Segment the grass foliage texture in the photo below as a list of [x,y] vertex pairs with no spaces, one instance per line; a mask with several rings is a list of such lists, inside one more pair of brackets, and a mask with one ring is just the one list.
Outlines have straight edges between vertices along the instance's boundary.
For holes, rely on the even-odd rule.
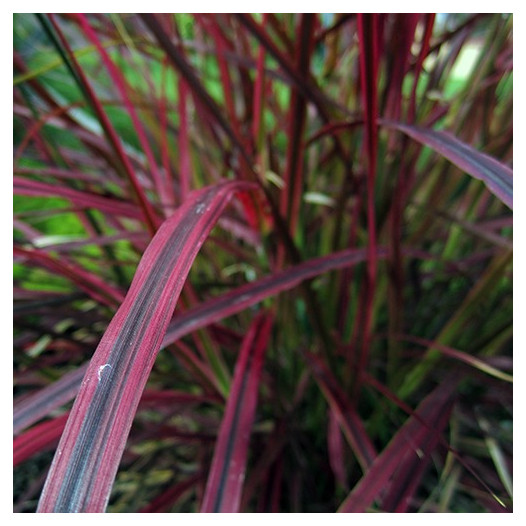
[[502,14],[285,14],[45,15],[15,14],[14,19],[14,511],[202,512],[512,512],[512,186],[513,92],[512,15]]

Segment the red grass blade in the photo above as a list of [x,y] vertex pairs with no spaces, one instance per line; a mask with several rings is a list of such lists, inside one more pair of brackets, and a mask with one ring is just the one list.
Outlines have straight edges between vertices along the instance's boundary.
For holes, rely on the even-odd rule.
[[386,57],[387,67],[387,78],[389,78],[389,82],[385,92],[385,100],[383,114],[387,117],[394,120],[399,120],[402,112],[402,86],[408,67],[411,62],[411,47],[413,43],[415,32],[419,19],[420,15],[412,13],[399,13],[394,16],[392,28],[386,39],[389,43],[391,53]]
[[[241,311],[269,297],[290,289],[306,280],[329,271],[347,267],[364,261],[367,256],[365,249],[355,249],[342,251],[326,256],[309,260],[251,283],[242,286],[230,292],[213,299],[176,317],[169,327],[163,344],[167,345],[176,341],[187,333]],[[385,257],[385,252],[382,248],[378,252],[379,257]]]
[[156,498],[149,504],[140,510],[139,513],[159,513],[166,512],[169,507],[173,505],[176,501],[193,488],[204,477],[203,473],[197,473],[196,475],[192,476],[185,480],[169,488]]
[[[234,15],[238,20],[260,43],[276,60],[286,74],[288,79],[293,83],[300,93],[313,102],[323,119],[327,121],[330,120],[325,106],[331,103],[322,91],[312,82],[301,76],[296,69],[286,53],[281,52],[277,45],[269,38],[268,34],[260,24],[255,21],[251,14],[243,13]],[[272,20],[271,16],[268,20]]]
[[32,250],[20,248],[15,246],[13,252],[15,257],[24,258],[30,262],[62,275],[69,279],[88,294],[96,300],[102,303],[113,307],[118,304],[123,300],[123,294],[118,290],[104,282],[101,278],[64,259],[60,260],[52,257],[42,250]]
[[[287,220],[292,238],[295,234],[297,226],[302,194],[304,190],[303,178],[304,148],[303,136],[305,128],[307,104],[303,95],[296,88],[292,90],[288,116],[288,140],[286,166],[284,177],[286,189],[281,195],[281,213]],[[299,30],[298,41],[295,52],[295,64],[298,72],[304,76],[308,77],[314,42],[315,16],[311,14],[301,14],[298,32]]]
[[408,120],[411,124],[415,120],[416,112],[416,99],[418,82],[422,71],[424,60],[428,54],[436,15],[433,13],[425,14],[425,27],[424,34],[422,38],[422,43],[418,58],[414,70],[414,78],[408,112]]
[[[387,486],[396,470],[400,465],[406,454],[417,454],[413,451],[422,447],[422,443],[430,429],[435,429],[435,423],[445,411],[449,410],[451,402],[455,395],[454,388],[456,384],[450,381],[445,381],[425,398],[416,411],[414,416],[410,417],[389,443],[338,509],[339,512],[352,512],[359,513],[364,512]],[[422,421],[429,423],[426,427]]]
[[268,342],[273,319],[267,314],[261,314],[254,321],[242,345],[224,415],[219,432],[201,511],[206,512],[238,512],[241,499],[241,495],[245,474],[251,426],[253,422],[256,408],[259,383],[264,355]]
[[375,448],[366,431],[362,421],[354,408],[349,402],[348,398],[329,369],[319,357],[309,352],[303,352],[307,362],[314,374],[314,376],[328,403],[335,415],[346,438],[362,468],[365,474],[376,458],[376,453]]
[[220,109],[216,103],[203,86],[192,67],[182,55],[165,32],[155,14],[140,14],[141,17],[146,25],[155,36],[160,45],[166,52],[172,63],[184,78],[188,85],[192,89],[192,93],[204,106],[208,110],[215,120],[239,150],[244,159],[250,164],[250,159],[242,143],[241,139],[230,125]]
[[56,445],[64,429],[68,415],[67,413],[51,420],[43,422],[15,438],[13,442],[13,465],[15,466],[26,460],[34,454],[49,449]]
[[[378,48],[378,14],[358,14],[358,25],[360,56],[360,74],[363,104],[364,105],[365,143],[367,155],[367,222],[368,244],[367,279],[365,284],[362,314],[363,318],[361,324],[363,324],[358,381],[367,364],[371,340],[371,329],[373,321],[373,307],[377,276],[377,247],[375,203],[375,185],[377,166],[377,152],[378,138],[377,119],[378,111],[377,96],[378,88],[377,77],[379,57]],[[359,380],[356,385],[360,385]]]
[[[252,129],[253,143],[257,152],[262,148],[262,141],[263,137],[262,133],[262,122],[263,110],[265,103],[265,97],[264,97],[266,81],[265,68],[265,48],[260,45],[258,52],[256,74],[254,84],[254,93],[253,98],[254,116],[252,124]],[[262,20],[262,26],[265,27],[267,20],[268,14],[264,12]]]
[[185,280],[196,254],[234,192],[247,187],[246,183],[226,182],[190,194],[185,202],[172,217],[163,223],[142,257],[126,298],[109,325],[89,365],[51,467],[38,507],[38,512],[104,512],[137,406]]
[[96,95],[93,90],[68,43],[58,25],[55,21],[54,16],[50,14],[49,19],[60,40],[61,44],[67,52],[70,61],[88,99],[92,105],[107,136],[123,165],[144,216],[150,232],[153,234],[157,228],[159,220],[140,183],[129,159],[124,150],[120,140],[115,130]]
[[15,405],[13,412],[13,434],[16,435],[21,431],[46,416],[55,409],[65,404],[74,398],[78,392],[80,384],[88,366],[88,362],[78,368],[64,375],[58,380],[46,387],[27,397]]
[[188,88],[184,79],[178,78],[178,106],[180,123],[179,124],[179,131],[178,144],[179,148],[180,192],[180,203],[184,201],[190,189],[191,173],[190,142],[188,126]]
[[513,174],[512,169],[488,155],[483,153],[464,143],[448,133],[380,119],[381,124],[387,127],[399,130],[418,142],[429,147],[446,158],[462,170],[475,178],[484,182],[487,187],[497,198],[511,209],[513,208]]
[[83,31],[89,40],[94,44],[104,63],[109,73],[113,83],[119,92],[129,115],[133,123],[134,128],[142,148],[147,158],[153,181],[157,188],[159,197],[162,199],[164,186],[162,180],[157,164],[139,117],[128,95],[129,88],[123,75],[111,59],[109,55],[102,45],[95,32],[89,24],[85,15],[81,14],[75,14],[74,17],[78,20]]
[[393,476],[393,482],[390,487],[382,502],[382,511],[387,512],[404,513],[408,511],[411,504],[411,498],[418,486],[430,459],[429,457],[439,444],[441,439],[441,434],[447,425],[450,418],[453,405],[453,401],[451,401],[444,408],[434,423],[434,429],[428,428],[422,436],[418,450],[414,451],[408,451],[401,460],[400,467]]
[[120,201],[114,198],[110,198],[85,191],[82,191],[55,184],[51,184],[15,176],[13,179],[13,192],[18,195],[56,197],[63,197],[69,200],[75,205],[82,207],[98,209],[103,212],[119,216],[140,219],[141,215],[134,204]]
[[328,425],[327,438],[328,452],[330,465],[336,480],[342,487],[346,487],[345,456],[345,443],[344,443],[337,415],[333,409],[329,408],[328,413]]

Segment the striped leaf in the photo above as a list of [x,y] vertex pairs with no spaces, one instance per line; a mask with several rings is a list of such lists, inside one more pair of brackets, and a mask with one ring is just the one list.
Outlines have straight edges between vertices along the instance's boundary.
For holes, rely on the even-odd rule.
[[511,209],[513,208],[513,172],[508,166],[488,155],[483,153],[464,143],[448,133],[386,120],[382,120],[381,123],[387,127],[399,130],[418,142],[429,147],[446,158],[458,167],[473,177],[482,181],[497,198]]
[[224,415],[219,432],[201,511],[206,513],[213,512],[238,512],[245,474],[250,432],[254,418],[259,384],[265,351],[269,338],[273,319],[267,314],[261,314],[254,321],[244,340],[236,366],[231,390],[227,402]]
[[338,510],[340,512],[363,513],[384,490],[388,488],[394,474],[399,468],[403,468],[403,462],[409,462],[419,449],[427,450],[426,444],[430,434],[434,435],[436,422],[440,420],[442,415],[451,411],[451,403],[455,396],[455,383],[444,381],[423,400],[413,416],[409,417],[405,423],[397,432],[381,454],[377,456],[370,468],[349,494]]
[[88,367],[53,461],[38,507],[38,512],[101,512],[105,510],[111,489],[137,406],[190,267],[200,247],[234,192],[248,187],[246,183],[226,182],[188,194],[186,201],[173,216],[164,222],[143,255],[127,295],[107,329]]

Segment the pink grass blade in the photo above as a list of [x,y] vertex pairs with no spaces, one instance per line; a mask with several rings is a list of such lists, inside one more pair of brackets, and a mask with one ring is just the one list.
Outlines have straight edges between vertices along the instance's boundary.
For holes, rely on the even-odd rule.
[[167,512],[171,506],[177,502],[182,497],[196,486],[204,477],[204,473],[198,473],[170,487],[153,500],[151,503],[139,510],[139,513],[160,513]]
[[[326,97],[324,93],[311,81],[300,74],[297,70],[287,54],[282,52],[274,42],[269,38],[268,33],[249,13],[234,14],[239,21],[260,43],[265,48],[269,54],[275,58],[289,79],[301,93],[315,105],[323,120],[327,122],[331,120],[327,111],[326,106],[331,103]],[[272,18],[269,13],[269,22]]]
[[428,54],[436,15],[433,13],[429,13],[425,15],[425,29],[423,34],[421,47],[417,61],[413,71],[414,71],[414,77],[408,112],[408,121],[413,124],[416,114],[416,95],[418,83],[423,67],[424,60]]
[[339,512],[350,512],[361,513],[365,511],[388,485],[404,457],[408,453],[417,454],[413,451],[419,447],[429,428],[433,429],[435,422],[444,412],[449,410],[451,402],[455,396],[454,381],[445,381],[427,396],[415,412],[415,416],[411,416],[394,436],[382,453],[378,456],[365,474],[338,509]]
[[16,435],[42,418],[46,416],[52,411],[60,407],[76,397],[82,380],[88,367],[88,362],[74,370],[63,375],[60,379],[28,396],[24,399],[14,405],[13,414],[13,434]]
[[63,169],[54,167],[36,168],[26,168],[14,167],[14,173],[23,176],[28,176],[49,177],[59,179],[78,181],[95,184],[104,188],[107,184],[109,190],[110,183],[123,189],[122,181],[115,177],[110,177],[110,174],[105,174],[104,178],[91,174],[71,169]]
[[362,98],[364,107],[365,145],[367,156],[367,221],[368,245],[367,279],[364,290],[362,314],[362,322],[363,326],[359,364],[357,388],[360,384],[360,375],[366,368],[371,340],[371,333],[373,321],[373,307],[377,276],[377,258],[376,253],[377,245],[375,203],[375,185],[377,166],[378,132],[377,123],[378,108],[377,97],[378,87],[377,83],[379,56],[378,49],[378,14],[358,14],[357,22],[358,22],[360,73]]
[[14,257],[23,259],[30,263],[43,267],[52,272],[56,272],[61,275],[69,279],[94,299],[106,305],[113,307],[121,302],[125,296],[117,289],[107,284],[104,280],[73,263],[68,261],[63,258],[59,259],[52,257],[42,250],[32,249],[27,249],[15,246],[13,249]]
[[325,397],[329,406],[334,413],[346,438],[363,470],[365,474],[376,458],[376,453],[375,448],[365,429],[363,422],[331,371],[319,356],[313,354],[305,351],[303,354],[309,366],[313,373],[314,377]]
[[34,241],[35,246],[43,246],[47,249],[59,253],[63,252],[67,253],[86,246],[107,246],[112,244],[117,241],[128,241],[133,244],[138,250],[141,246],[141,252],[145,249],[150,239],[148,233],[144,232],[132,232],[124,231],[118,234],[105,236],[96,235],[90,237],[68,241],[48,242],[43,243],[41,232]]
[[[347,250],[303,262],[280,272],[276,272],[259,280],[239,287],[233,291],[220,296],[177,316],[170,325],[165,336],[164,345],[174,342],[187,333],[242,311],[266,298],[274,296],[286,290],[290,290],[304,281],[329,271],[352,266],[366,260],[367,255],[365,249]],[[379,257],[385,257],[385,250],[378,249]]]
[[235,132],[214,100],[206,90],[189,63],[179,51],[164,30],[156,15],[151,13],[140,15],[149,30],[150,30],[166,53],[172,63],[188,84],[194,97],[201,102],[217,123],[223,130],[232,142],[239,150],[245,161],[250,165],[251,161],[244,147],[241,139]]
[[35,454],[49,449],[50,450],[57,444],[65,426],[69,414],[65,414],[51,420],[43,422],[31,429],[16,437],[13,442],[13,463],[15,467]]
[[233,97],[236,92],[228,66],[227,60],[225,58],[225,54],[233,50],[231,44],[223,33],[219,25],[215,16],[205,15],[196,13],[195,16],[198,23],[202,26],[203,30],[210,34],[214,40],[214,47],[217,51],[216,58],[218,64],[226,112],[233,130],[238,137],[242,137],[239,125],[239,120],[237,116],[235,102]]
[[115,65],[111,59],[108,53],[101,43],[95,32],[90,25],[85,15],[81,14],[75,14],[85,35],[95,46],[102,59],[109,73],[113,83],[119,92],[128,114],[131,119],[141,146],[148,160],[148,164],[151,171],[152,178],[156,186],[158,195],[162,200],[164,187],[162,180],[157,164],[139,117],[128,95],[129,88],[123,75]]
[[383,114],[387,117],[394,120],[399,120],[402,112],[402,102],[404,99],[402,95],[402,86],[408,67],[411,62],[411,49],[414,39],[415,32],[419,19],[420,15],[412,13],[399,13],[393,16],[394,19],[391,30],[388,34],[390,53],[386,58],[387,64],[387,69],[386,76],[389,80],[385,93],[385,103],[383,106]]
[[[176,198],[173,186],[173,178],[172,169],[170,163],[168,133],[168,113],[167,82],[169,70],[166,56],[162,61],[161,84],[161,92],[159,98],[159,109],[160,145],[162,164],[164,169],[163,186],[163,208],[172,212],[176,209]],[[180,181],[181,189],[180,191],[181,195],[186,195],[186,186],[184,193],[182,189],[184,179],[181,174]],[[180,134],[182,126],[182,117],[181,115]],[[181,202],[185,201],[183,196]]]
[[223,419],[220,428],[201,510],[203,512],[238,512],[245,475],[250,433],[255,414],[259,384],[265,351],[267,347],[272,325],[272,317],[268,314],[263,313],[254,320],[243,342],[235,370],[230,393],[227,402]]
[[[252,136],[256,151],[260,151],[263,144],[263,130],[264,130],[262,117],[265,105],[265,97],[264,97],[266,81],[265,66],[265,49],[263,46],[259,46],[257,59],[256,74],[254,84],[253,101],[254,115],[252,123]],[[266,27],[268,14],[264,12],[262,20],[262,26]]]
[[13,179],[13,192],[17,195],[55,197],[62,197],[67,199],[77,206],[96,209],[106,213],[129,218],[140,219],[141,215],[134,204],[99,195],[86,191],[77,190],[60,185],[47,183],[15,176]]
[[51,14],[47,16],[59,38],[62,45],[66,51],[76,74],[106,134],[125,170],[141,209],[146,223],[151,234],[155,232],[159,224],[159,220],[140,183],[134,170],[130,160],[126,154],[119,138],[115,130],[94,91],[84,73],[67,41],[55,20],[54,15]]
[[450,419],[454,401],[450,401],[444,408],[436,420],[433,424],[433,428],[428,428],[424,431],[417,451],[408,451],[404,456],[401,462],[400,468],[396,471],[393,477],[393,481],[382,501],[381,511],[395,513],[404,513],[410,511],[411,500],[419,485],[425,470],[429,462],[431,453],[435,450],[440,443],[441,439],[441,434],[446,427]]
[[53,461],[38,507],[38,512],[103,512],[105,508],[137,406],[185,280],[196,254],[234,192],[246,187],[246,183],[226,182],[190,194],[187,200],[174,215],[163,223],[142,257],[126,298],[109,325],[90,363]]
[[[307,106],[305,98],[296,87],[292,90],[288,116],[288,141],[286,163],[284,178],[287,191],[281,193],[281,213],[287,220],[292,238],[294,237],[297,229],[301,197],[304,190],[303,185],[304,144],[303,137],[305,127]],[[309,76],[310,62],[314,44],[315,14],[301,14],[300,19],[298,40],[295,52],[295,61],[296,71],[306,78]]]
[[190,189],[191,177],[190,139],[189,134],[188,104],[189,100],[188,94],[189,90],[185,80],[179,77],[178,82],[178,98],[179,120],[180,118],[178,139],[179,151],[180,190],[180,201],[183,203]]
[[513,170],[506,165],[490,156],[475,149],[448,133],[381,119],[379,122],[386,127],[398,130],[420,143],[429,147],[444,157],[471,176],[484,182],[488,189],[502,202],[511,209],[513,208]]
[[329,460],[330,465],[336,480],[340,486],[345,487],[347,486],[346,480],[347,480],[345,468],[345,445],[338,420],[338,416],[332,408],[329,408],[328,413],[328,420],[327,441]]

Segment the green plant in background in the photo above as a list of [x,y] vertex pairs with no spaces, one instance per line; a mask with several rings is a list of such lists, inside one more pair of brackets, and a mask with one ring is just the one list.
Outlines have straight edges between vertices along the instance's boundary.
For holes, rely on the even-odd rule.
[[193,512],[197,511],[294,512],[491,512],[512,511],[512,91],[513,77],[511,14],[270,14],[14,15],[14,510],[24,512]]

